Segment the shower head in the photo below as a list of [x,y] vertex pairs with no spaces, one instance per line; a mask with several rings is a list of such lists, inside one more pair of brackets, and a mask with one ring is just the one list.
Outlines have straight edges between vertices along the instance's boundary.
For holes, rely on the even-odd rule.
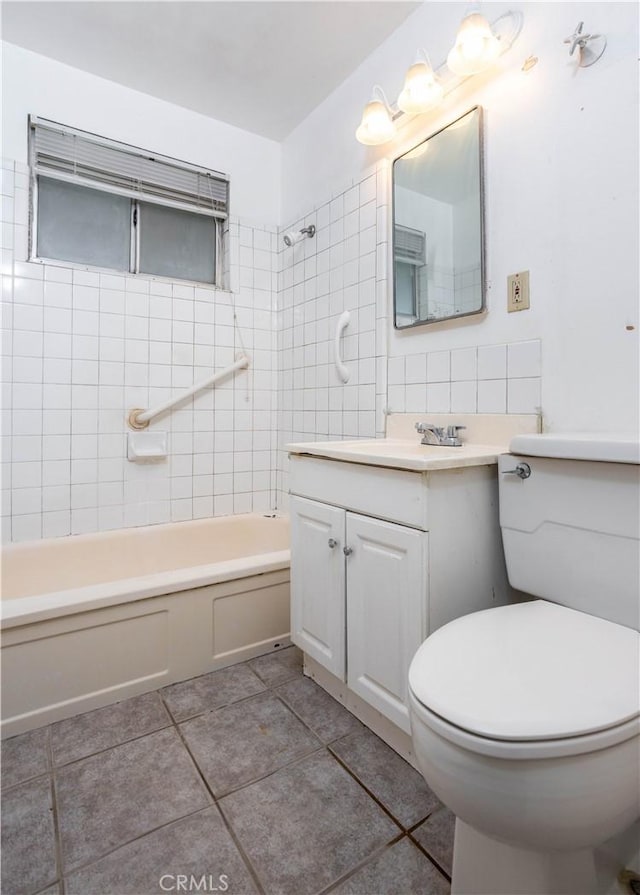
[[299,230],[293,230],[287,231],[284,235],[285,246],[290,247],[294,245],[298,242],[305,236],[310,238],[314,236],[316,231],[315,225],[310,225]]

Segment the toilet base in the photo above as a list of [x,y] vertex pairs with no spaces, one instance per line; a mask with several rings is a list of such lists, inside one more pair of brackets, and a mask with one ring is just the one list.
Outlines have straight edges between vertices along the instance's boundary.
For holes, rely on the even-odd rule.
[[598,889],[594,857],[590,848],[568,852],[534,851],[507,844],[490,838],[457,819],[455,829],[454,852],[451,895],[597,895]]

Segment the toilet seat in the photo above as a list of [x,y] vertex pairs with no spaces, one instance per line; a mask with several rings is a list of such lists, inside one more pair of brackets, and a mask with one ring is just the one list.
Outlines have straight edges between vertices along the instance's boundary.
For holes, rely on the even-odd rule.
[[640,634],[635,630],[549,602],[540,600],[482,611],[456,619],[430,636],[416,653],[409,672],[409,687],[413,710],[437,733],[474,751],[503,757],[522,758],[577,754],[603,748],[640,734]]
[[[606,730],[584,736],[569,737],[550,740],[524,741],[504,740],[482,737],[457,727],[428,709],[423,703],[419,702],[409,687],[409,702],[412,715],[412,736],[416,735],[416,719],[425,725],[444,739],[470,752],[497,759],[528,760],[551,759],[576,756],[609,748],[617,745],[635,737],[640,737],[640,717],[634,719]],[[637,752],[640,758],[640,745]]]

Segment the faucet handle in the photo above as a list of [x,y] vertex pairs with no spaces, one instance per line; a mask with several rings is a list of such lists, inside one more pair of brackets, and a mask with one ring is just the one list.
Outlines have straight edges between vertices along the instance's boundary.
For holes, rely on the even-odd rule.
[[439,437],[442,437],[444,434],[444,428],[440,427],[427,423],[419,422],[415,424],[415,428],[419,434],[424,434],[430,432],[434,434]]
[[447,428],[447,437],[452,438],[458,438],[458,432],[467,428],[465,425],[449,425]]

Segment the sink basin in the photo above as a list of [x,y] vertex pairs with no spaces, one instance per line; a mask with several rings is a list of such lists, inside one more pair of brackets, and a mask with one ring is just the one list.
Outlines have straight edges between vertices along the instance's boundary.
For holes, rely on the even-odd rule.
[[423,445],[418,441],[395,439],[371,439],[365,440],[299,443],[286,445],[290,454],[308,455],[369,465],[405,469],[416,471],[425,471],[475,465],[488,465],[496,463],[499,455],[507,450],[507,446],[491,445],[464,444],[460,447],[429,445]]

